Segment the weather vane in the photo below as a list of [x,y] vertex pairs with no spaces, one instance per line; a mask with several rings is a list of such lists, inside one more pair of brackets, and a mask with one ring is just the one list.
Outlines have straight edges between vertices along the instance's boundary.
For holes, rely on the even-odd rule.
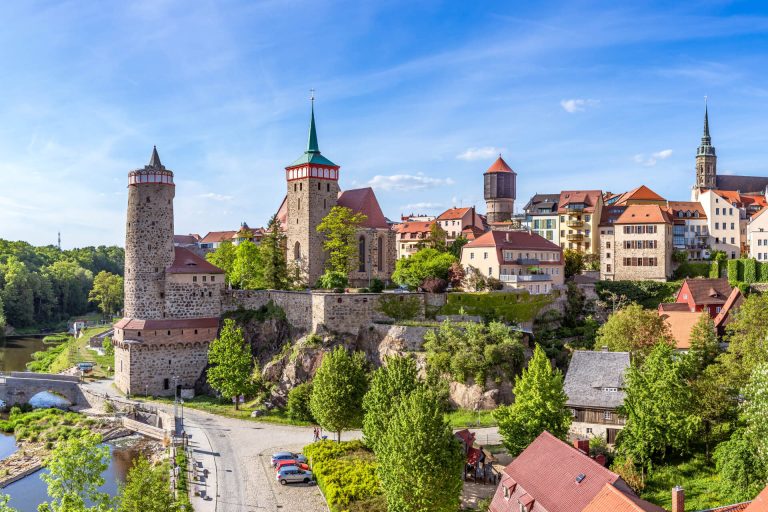
[[311,89],[310,90],[311,95],[310,97],[311,101],[314,101],[315,97],[315,89],[313,88]]

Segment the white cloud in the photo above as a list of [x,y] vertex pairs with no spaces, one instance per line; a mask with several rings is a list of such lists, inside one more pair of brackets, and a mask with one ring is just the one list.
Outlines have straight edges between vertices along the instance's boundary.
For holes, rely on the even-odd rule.
[[663,160],[669,158],[672,154],[674,152],[670,149],[666,149],[651,154],[649,157],[644,154],[636,154],[633,158],[635,162],[644,166],[648,167],[655,166],[659,160]]
[[481,147],[477,148],[473,147],[470,148],[455,157],[458,159],[469,161],[478,160],[490,159],[504,152],[505,148],[498,148],[491,146]]
[[374,176],[368,183],[369,186],[382,190],[389,191],[407,191],[422,190],[430,187],[444,185],[451,185],[455,182],[450,178],[434,178],[426,176],[421,173],[415,175],[401,174],[385,176],[381,175]]
[[408,204],[401,207],[404,211],[412,211],[415,213],[422,211],[439,209],[444,207],[443,203],[425,202],[418,202],[416,203]]
[[587,107],[595,106],[599,104],[599,100],[587,99],[563,99],[560,103],[561,107],[568,113],[574,113],[578,112],[585,111]]
[[197,197],[199,197],[216,201],[230,201],[234,196],[220,194],[211,192],[208,193],[201,194]]

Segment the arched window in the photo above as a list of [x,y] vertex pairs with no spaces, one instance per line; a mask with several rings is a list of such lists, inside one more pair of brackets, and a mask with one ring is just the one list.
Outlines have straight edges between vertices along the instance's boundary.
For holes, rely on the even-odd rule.
[[296,240],[294,247],[294,258],[295,260],[299,260],[301,256],[300,242]]
[[383,271],[384,267],[384,250],[383,237],[379,236],[377,239],[377,268],[379,272]]
[[365,237],[361,235],[359,239],[359,252],[358,256],[359,264],[359,269],[358,267],[359,272],[366,272],[366,244]]

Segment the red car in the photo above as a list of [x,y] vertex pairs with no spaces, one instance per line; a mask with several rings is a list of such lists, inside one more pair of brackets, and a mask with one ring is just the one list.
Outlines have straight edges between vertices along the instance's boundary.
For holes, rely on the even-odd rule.
[[291,466],[296,466],[300,469],[305,470],[310,470],[309,465],[295,460],[290,459],[288,460],[280,460],[277,464],[275,468],[278,473],[282,467]]

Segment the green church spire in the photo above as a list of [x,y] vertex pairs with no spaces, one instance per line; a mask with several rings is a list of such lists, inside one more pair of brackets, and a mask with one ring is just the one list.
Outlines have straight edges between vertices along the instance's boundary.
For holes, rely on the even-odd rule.
[[320,153],[317,138],[315,122],[314,111],[314,90],[311,97],[311,117],[308,142],[307,153]]
[[314,112],[314,90],[312,90],[311,101],[311,112],[309,134],[307,148],[304,154],[289,166],[290,167],[305,164],[315,164],[337,167],[333,162],[321,155],[319,148],[317,136]]

